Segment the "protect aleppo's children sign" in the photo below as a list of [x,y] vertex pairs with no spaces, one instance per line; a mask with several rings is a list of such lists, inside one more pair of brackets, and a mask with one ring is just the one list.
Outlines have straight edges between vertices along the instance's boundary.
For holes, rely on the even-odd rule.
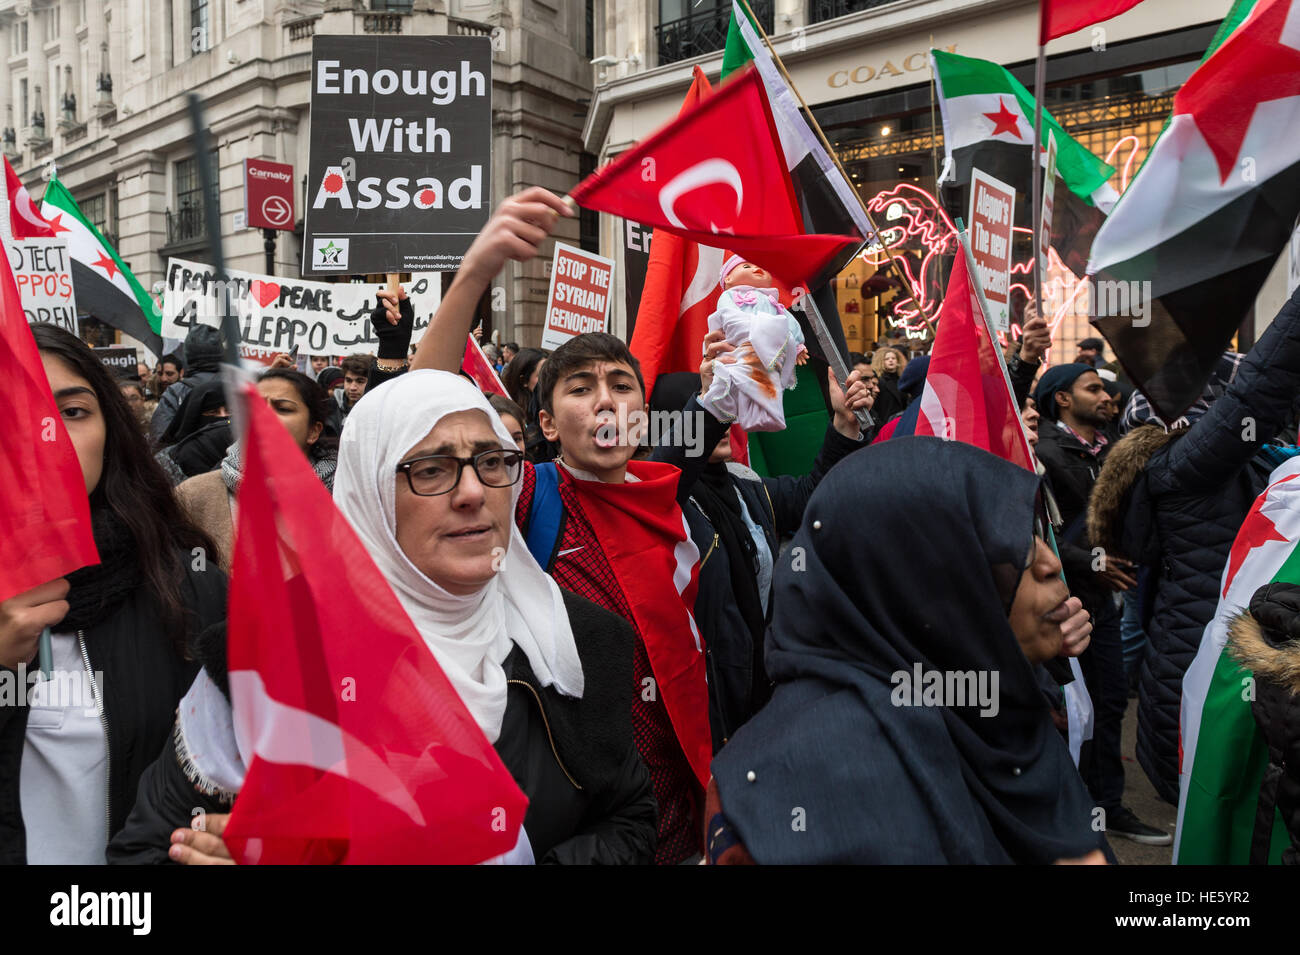
[[306,275],[449,271],[457,268],[470,244],[488,220],[490,208],[491,116],[491,40],[487,37],[365,37],[314,36],[310,112],[311,124],[302,273]]
[[607,316],[612,285],[614,261],[557,241],[555,249],[542,341],[543,349],[555,349],[578,334],[607,331]]

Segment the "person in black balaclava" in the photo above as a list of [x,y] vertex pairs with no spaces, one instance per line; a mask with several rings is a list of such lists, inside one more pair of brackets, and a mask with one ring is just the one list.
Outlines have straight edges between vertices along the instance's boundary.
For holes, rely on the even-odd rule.
[[215,469],[221,462],[234,438],[228,415],[224,390],[220,378],[214,378],[204,382],[192,390],[180,412],[161,438],[164,448],[154,456],[175,486],[189,477]]
[[[683,510],[701,558],[694,617],[706,648],[710,719],[715,751],[768,700],[770,685],[763,666],[763,635],[771,610],[770,596],[773,567],[781,539],[797,529],[807,500],[828,470],[848,453],[865,445],[856,420],[844,402],[869,408],[867,383],[851,382],[847,400],[838,386],[830,389],[835,414],[812,470],[805,476],[761,477],[749,468],[731,461],[730,435],[715,447]],[[652,415],[679,412],[702,387],[699,374],[673,373],[657,377],[651,401]]]
[[[1068,594],[1055,556],[1041,537],[1038,476],[971,445],[910,435],[890,441],[835,467],[812,496],[790,550],[779,561],[765,664],[776,686],[772,700],[713,760],[706,829],[710,861],[770,864],[908,863],[912,864],[1051,863],[1059,860],[1104,861],[1104,836],[1092,829],[1092,801],[1053,722],[1032,668],[1060,651]],[[861,527],[884,539],[925,541],[908,560],[861,544]],[[862,492],[871,485],[893,488],[889,498]]]
[[208,380],[219,377],[219,368],[223,353],[220,332],[213,326],[197,325],[192,327],[184,343],[185,376],[163,392],[150,424],[150,436],[157,446],[162,447],[162,438],[191,391]]

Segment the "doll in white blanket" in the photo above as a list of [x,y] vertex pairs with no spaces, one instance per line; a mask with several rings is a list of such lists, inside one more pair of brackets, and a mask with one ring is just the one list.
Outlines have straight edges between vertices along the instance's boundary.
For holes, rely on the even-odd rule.
[[709,331],[721,330],[726,340],[735,346],[735,363],[714,360],[712,384],[701,401],[723,422],[736,421],[745,431],[779,431],[785,428],[782,391],[795,387],[795,366],[806,362],[807,351],[799,324],[792,314],[779,303],[775,281],[769,272],[732,254],[724,263],[719,277],[723,289],[715,312],[708,319]]

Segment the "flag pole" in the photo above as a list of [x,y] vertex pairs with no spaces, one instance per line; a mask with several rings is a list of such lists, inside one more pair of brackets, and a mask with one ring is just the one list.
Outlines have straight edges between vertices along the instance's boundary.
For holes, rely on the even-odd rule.
[[[794,93],[810,125],[859,204],[870,228],[886,253],[891,270],[902,273],[894,263],[894,254],[884,236],[876,226],[861,196],[853,185],[838,157],[806,102],[798,90],[769,38],[747,0],[736,0],[745,10],[765,44],[783,78]],[[918,308],[933,334],[934,327],[920,302],[916,301]],[[907,288],[906,274],[898,274],[899,278]]]
[[[982,285],[970,245],[968,232],[962,220],[959,216],[955,221],[958,231],[957,238],[965,256],[969,279],[975,291],[982,315],[983,323],[992,344],[992,349],[996,356],[1008,394],[1015,404],[1015,392],[1011,382],[1003,350],[998,344],[998,337],[990,319],[991,312]],[[1031,461],[1035,459],[1033,448],[1029,441],[1023,418],[1017,413],[1016,418],[1020,426],[1020,432]]]
[[1034,131],[1032,154],[1031,199],[1030,218],[1031,216],[1033,249],[1031,258],[1034,274],[1034,302],[1037,315],[1043,318],[1042,294],[1043,276],[1040,268],[1039,257],[1041,246],[1041,215],[1043,183],[1040,166],[1041,132],[1045,78],[1045,46],[1043,42],[1041,21],[1043,14],[1040,1],[1040,35],[1037,53],[1034,96],[1035,100]]

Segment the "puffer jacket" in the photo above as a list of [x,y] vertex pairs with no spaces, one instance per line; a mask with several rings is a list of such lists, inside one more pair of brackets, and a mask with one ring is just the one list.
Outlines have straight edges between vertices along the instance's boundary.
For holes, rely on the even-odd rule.
[[[1253,674],[1255,694],[1251,711],[1268,748],[1268,764],[1261,780],[1250,852],[1250,864],[1268,863],[1276,819],[1279,815],[1291,842],[1281,855],[1282,864],[1300,865],[1300,643],[1294,637],[1300,617],[1300,587],[1287,584],[1271,584],[1259,589],[1251,603],[1251,612],[1239,615],[1230,625],[1228,649],[1234,659]],[[1283,620],[1290,622],[1281,633],[1275,625]]]
[[1197,652],[1204,629],[1214,616],[1222,573],[1235,535],[1275,465],[1258,451],[1278,434],[1300,389],[1300,292],[1295,292],[1243,361],[1227,392],[1188,428],[1168,435],[1156,424],[1134,429],[1111,450],[1090,500],[1088,531],[1091,543],[1144,565],[1149,573],[1142,618],[1151,644],[1139,678],[1137,759],[1159,795],[1171,804],[1178,801],[1179,717],[1182,677]]

